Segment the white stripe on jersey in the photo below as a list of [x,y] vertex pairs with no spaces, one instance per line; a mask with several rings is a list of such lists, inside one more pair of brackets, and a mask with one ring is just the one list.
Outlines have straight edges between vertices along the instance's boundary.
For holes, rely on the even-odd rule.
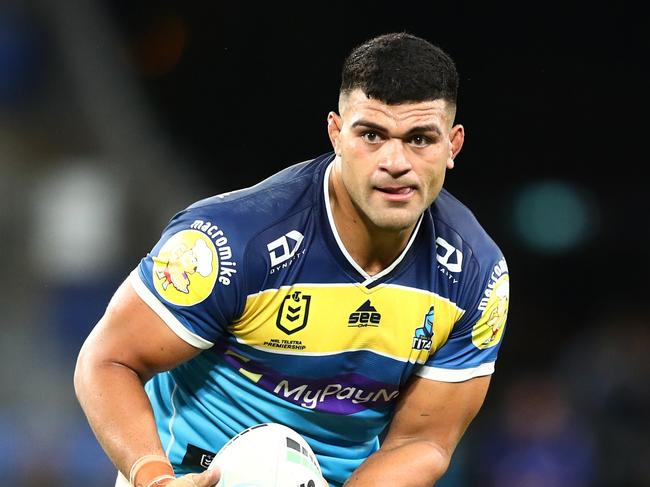
[[462,382],[475,377],[490,375],[495,371],[495,362],[490,362],[488,363],[484,363],[476,367],[463,369],[448,369],[436,367],[432,367],[424,365],[414,372],[415,375],[428,379],[444,382]]
[[214,344],[187,329],[172,313],[169,309],[165,307],[143,282],[139,275],[137,268],[130,273],[130,281],[134,289],[141,299],[165,322],[174,333],[190,345],[200,349],[210,349]]

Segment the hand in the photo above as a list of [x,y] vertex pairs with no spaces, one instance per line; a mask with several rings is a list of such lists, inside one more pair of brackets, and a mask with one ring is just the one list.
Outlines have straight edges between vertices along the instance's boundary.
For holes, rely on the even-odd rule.
[[212,487],[216,485],[220,478],[220,471],[215,468],[210,470],[207,470],[199,474],[189,474],[179,478],[170,481],[169,483],[165,484],[165,487]]

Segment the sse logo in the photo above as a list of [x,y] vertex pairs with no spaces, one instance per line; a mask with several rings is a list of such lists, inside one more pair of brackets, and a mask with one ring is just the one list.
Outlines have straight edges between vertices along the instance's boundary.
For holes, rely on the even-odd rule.
[[369,326],[376,327],[379,325],[381,318],[381,314],[371,305],[370,300],[367,300],[355,311],[349,315],[348,323],[348,327],[365,327]]

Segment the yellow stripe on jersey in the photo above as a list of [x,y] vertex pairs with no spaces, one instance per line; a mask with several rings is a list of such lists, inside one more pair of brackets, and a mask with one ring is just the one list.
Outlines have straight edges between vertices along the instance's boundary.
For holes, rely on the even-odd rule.
[[[332,354],[357,350],[368,350],[400,360],[422,363],[445,342],[454,324],[463,315],[463,310],[445,298],[418,289],[391,285],[380,285],[371,290],[359,285],[322,285],[296,284],[291,286],[267,290],[248,297],[242,317],[231,325],[231,330],[240,342],[271,352],[312,355]],[[426,316],[433,305],[433,334],[430,338],[430,347],[416,346],[414,340],[416,329],[422,327]]]
[[[247,377],[252,381],[256,383],[261,379],[262,375],[255,373],[249,371],[244,368],[239,368],[238,371]],[[233,356],[244,362],[248,362],[250,359],[231,350],[227,350],[224,354]]]

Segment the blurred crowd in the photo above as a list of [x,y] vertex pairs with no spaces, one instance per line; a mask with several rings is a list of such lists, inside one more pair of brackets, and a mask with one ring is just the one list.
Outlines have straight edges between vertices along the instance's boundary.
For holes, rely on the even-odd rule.
[[[168,142],[122,55],[121,41],[100,3],[75,0],[56,3],[36,0],[0,2],[0,252],[7,279],[0,280],[0,355],[2,362],[0,369],[0,478],[13,487],[52,486],[112,486],[116,474],[91,432],[76,401],[72,385],[73,368],[79,347],[103,310],[113,290],[157,239],[158,233],[174,211],[185,206],[205,191],[197,175],[177,163],[187,158]],[[647,352],[650,347],[649,311],[638,303],[609,303],[604,299],[602,308],[574,318],[569,340],[556,347],[553,336],[545,336],[543,323],[529,326],[525,316],[537,314],[537,309],[519,309],[509,326],[520,330],[507,337],[487,403],[469,430],[441,487],[650,487],[650,363]],[[532,365],[508,358],[509,352],[526,347],[525,339],[548,343],[553,360]],[[516,281],[526,279],[513,268],[513,306],[517,308]]]

